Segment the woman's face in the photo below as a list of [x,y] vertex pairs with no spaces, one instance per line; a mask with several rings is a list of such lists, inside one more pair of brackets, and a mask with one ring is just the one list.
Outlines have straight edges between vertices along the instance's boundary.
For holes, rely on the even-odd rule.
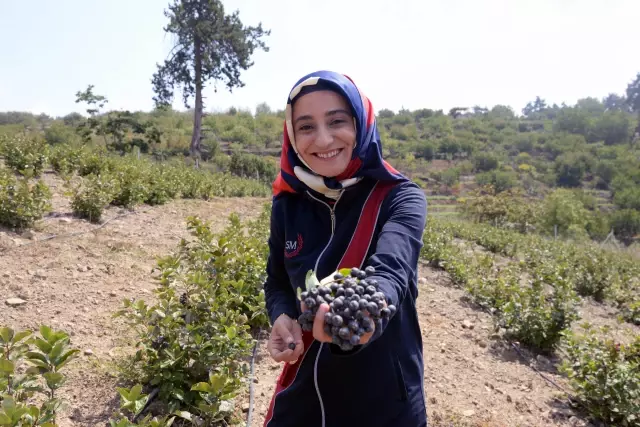
[[333,91],[323,90],[305,94],[295,101],[292,113],[292,121],[296,146],[298,153],[314,172],[325,177],[335,177],[344,171],[350,162],[356,139],[356,128],[348,103],[343,97]]

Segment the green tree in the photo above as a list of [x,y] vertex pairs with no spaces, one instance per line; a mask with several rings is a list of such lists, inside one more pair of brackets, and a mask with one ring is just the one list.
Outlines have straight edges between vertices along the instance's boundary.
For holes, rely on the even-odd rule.
[[636,129],[636,133],[640,133],[640,73],[638,73],[634,81],[629,84],[626,90],[627,103],[632,111],[638,113],[638,125]]
[[557,178],[557,185],[564,187],[577,187],[581,185],[581,182],[585,173],[592,170],[596,161],[586,153],[577,153],[576,152],[563,154],[557,158],[555,164],[555,170]]
[[608,96],[603,99],[603,103],[606,111],[622,111],[629,112],[630,110],[629,106],[625,97],[624,96],[620,96],[614,93],[610,93]]
[[546,101],[537,96],[534,102],[529,102],[522,111],[523,115],[529,118],[535,113],[539,113],[546,109],[547,107]]
[[629,116],[627,113],[620,111],[607,111],[595,122],[593,131],[595,140],[602,141],[607,145],[612,145],[625,143],[629,140],[631,133]]
[[89,107],[86,111],[89,116],[88,120],[86,122],[80,123],[76,129],[83,139],[86,142],[90,141],[93,134],[103,135],[106,145],[107,142],[103,127],[103,122],[100,116],[101,110],[108,102],[107,98],[102,95],[93,94],[94,85],[89,85],[85,91],[78,91],[76,94],[76,103],[85,102]]
[[631,243],[638,234],[640,234],[640,212],[632,209],[625,209],[616,211],[611,214],[610,222],[616,236],[619,239],[627,245]]
[[557,132],[565,132],[582,135],[586,137],[589,133],[591,124],[589,112],[578,108],[564,108],[559,113],[555,123],[554,124],[554,130]]
[[475,171],[485,172],[498,168],[499,163],[498,159],[492,154],[484,152],[480,152],[475,155],[473,159]]
[[[176,41],[169,57],[153,76],[152,81],[155,94],[154,100],[158,106],[166,106],[172,103],[175,85],[181,87],[185,107],[189,108],[189,99],[195,97],[194,125],[190,148],[191,155],[196,159],[196,167],[200,156],[201,129],[204,104],[202,94],[205,83],[211,79],[215,82],[223,81],[230,92],[236,87],[243,87],[244,83],[240,80],[240,71],[249,69],[253,64],[251,57],[256,49],[270,50],[260,38],[271,33],[262,29],[261,23],[256,27],[245,27],[240,20],[238,10],[227,16],[221,0],[174,0],[164,15],[170,20],[164,31],[176,36]],[[217,86],[214,82],[214,87],[217,92]]]
[[579,235],[583,233],[586,234],[586,227],[590,217],[589,212],[573,191],[565,189],[557,189],[546,197],[543,203],[541,221],[544,232],[549,233],[554,233],[554,226],[558,226],[559,233],[566,234],[570,231]]

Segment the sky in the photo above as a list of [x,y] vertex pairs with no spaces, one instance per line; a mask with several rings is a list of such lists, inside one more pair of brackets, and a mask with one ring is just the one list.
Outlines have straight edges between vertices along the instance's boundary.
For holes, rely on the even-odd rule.
[[[502,104],[511,106],[517,113],[538,95],[550,102],[572,104],[588,95],[601,98],[610,93],[622,94],[640,70],[639,40],[640,0],[222,0],[228,13],[238,10],[244,26],[261,24],[272,33],[264,39],[270,52],[257,51],[253,56],[254,65],[240,76],[246,86],[229,91],[221,83],[216,94],[210,82],[205,91],[207,111],[225,111],[231,106],[253,110],[263,101],[276,110],[284,107],[288,93],[299,77],[319,69],[334,70],[351,76],[377,109],[444,109]],[[171,49],[171,36],[164,33],[166,0],[0,0],[0,111],[27,111],[59,116],[75,111],[84,113],[86,106],[75,103],[75,93],[93,84],[95,93],[107,96],[109,109],[147,110],[153,109],[151,77]],[[180,92],[176,92],[174,108],[185,109]]]

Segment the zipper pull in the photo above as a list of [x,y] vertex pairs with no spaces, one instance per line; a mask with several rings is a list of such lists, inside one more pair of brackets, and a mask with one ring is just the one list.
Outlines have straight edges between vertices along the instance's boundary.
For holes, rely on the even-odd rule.
[[331,211],[332,232],[335,231],[335,213],[333,209]]

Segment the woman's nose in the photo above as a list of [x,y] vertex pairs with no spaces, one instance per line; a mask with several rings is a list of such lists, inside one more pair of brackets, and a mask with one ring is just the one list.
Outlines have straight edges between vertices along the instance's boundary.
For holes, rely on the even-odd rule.
[[321,125],[318,129],[316,140],[316,145],[322,146],[326,146],[330,145],[333,141],[333,137],[330,131],[327,127]]

